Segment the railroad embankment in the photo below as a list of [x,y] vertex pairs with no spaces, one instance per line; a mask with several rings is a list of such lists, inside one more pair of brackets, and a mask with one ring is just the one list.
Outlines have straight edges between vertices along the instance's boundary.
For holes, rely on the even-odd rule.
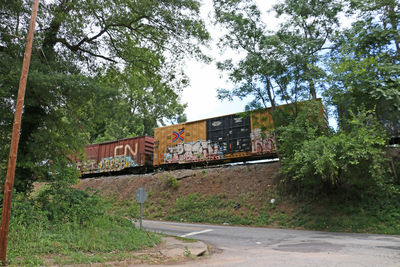
[[[90,178],[81,180],[77,187],[83,189],[96,190],[100,195],[108,197],[126,208],[131,205],[130,212],[121,215],[132,217],[137,217],[137,205],[135,201],[135,192],[140,187],[145,188],[148,198],[144,205],[144,214],[146,218],[184,221],[241,224],[271,225],[275,219],[271,220],[267,215],[268,211],[274,210],[281,205],[276,190],[276,185],[278,180],[279,162],[272,162],[260,164],[247,164],[229,165],[198,169],[187,169],[171,171],[162,171],[148,174],[111,177]],[[283,212],[287,207],[281,207]]]
[[139,205],[136,201],[136,191],[140,186],[146,189],[147,199],[144,205],[144,218],[149,219],[239,225],[321,230],[347,232],[360,232],[394,234],[400,234],[400,215],[399,210],[400,204],[389,200],[368,199],[361,201],[343,198],[339,196],[323,196],[318,199],[296,198],[279,193],[278,186],[280,162],[270,162],[261,164],[228,165],[209,168],[168,171],[161,171],[149,174],[91,178],[82,179],[76,187],[85,190],[93,190],[107,199],[114,212],[123,217],[138,219],[139,215]]
[[240,201],[240,196],[249,194],[258,195],[265,195],[268,188],[275,186],[280,165],[279,161],[270,163],[256,164],[244,164],[217,166],[208,168],[184,169],[169,171],[162,171],[145,174],[108,177],[88,178],[81,180],[77,187],[80,189],[86,189],[91,188],[99,191],[99,194],[105,196],[114,196],[122,200],[130,200],[135,197],[135,192],[139,187],[143,187],[148,193],[149,201],[157,200],[158,197],[168,196],[167,199],[173,200],[193,194],[208,196],[222,195],[235,201]]

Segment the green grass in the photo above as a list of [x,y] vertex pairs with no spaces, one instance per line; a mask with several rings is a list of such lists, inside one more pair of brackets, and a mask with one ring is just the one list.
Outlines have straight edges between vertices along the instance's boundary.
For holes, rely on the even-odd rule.
[[400,234],[400,203],[399,198],[387,198],[377,199],[373,198],[356,201],[343,201],[339,203],[336,201],[333,202],[328,199],[324,199],[319,202],[318,206],[314,203],[305,203],[296,214],[297,220],[294,225],[308,229],[345,232],[373,233],[382,234]]
[[[400,234],[400,202],[398,198],[365,198],[361,200],[348,200],[335,196],[326,197],[312,201],[304,199],[296,199],[281,195],[273,191],[265,195],[243,194],[231,199],[224,194],[212,196],[206,196],[198,194],[192,194],[174,199],[164,200],[165,194],[160,193],[149,199],[144,205],[144,218],[149,219],[158,219],[190,222],[238,225],[285,228],[331,231],[338,232],[353,232],[387,234]],[[139,210],[139,205],[133,201],[114,201],[114,210],[121,216],[138,218]],[[241,208],[235,210],[234,205],[238,200],[241,204]],[[274,205],[269,202],[270,198],[276,198]]]
[[[22,195],[16,194],[13,201],[12,216],[10,222],[7,253],[8,264],[12,266],[36,266],[57,264],[61,265],[68,264],[86,264],[119,260],[135,257],[132,252],[143,248],[150,247],[160,242],[160,236],[152,233],[147,233],[138,229],[128,220],[121,217],[113,211],[109,202],[105,202],[99,197],[82,192],[77,192],[73,189],[61,190],[56,194],[54,188],[29,199]],[[46,199],[46,205],[42,202]]]

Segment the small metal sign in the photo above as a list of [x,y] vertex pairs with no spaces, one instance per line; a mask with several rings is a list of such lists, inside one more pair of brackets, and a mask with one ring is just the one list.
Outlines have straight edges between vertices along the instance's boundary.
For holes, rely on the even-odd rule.
[[142,203],[144,203],[147,197],[146,192],[144,188],[138,188],[138,190],[136,192],[136,198],[137,202]]
[[143,203],[145,202],[146,198],[147,197],[146,192],[144,188],[138,188],[138,190],[136,192],[136,199],[140,204],[140,229],[142,229],[142,225],[143,211]]

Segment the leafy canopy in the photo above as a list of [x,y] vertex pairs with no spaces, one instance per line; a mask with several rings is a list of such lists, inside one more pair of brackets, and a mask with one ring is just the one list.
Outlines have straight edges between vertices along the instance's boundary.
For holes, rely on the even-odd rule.
[[220,43],[222,47],[228,47],[244,54],[243,58],[237,60],[229,59],[218,64],[219,69],[227,71],[235,86],[232,90],[224,89],[219,91],[219,97],[231,99],[236,96],[242,99],[249,95],[254,96],[254,100],[250,103],[250,107],[265,107],[270,106],[274,107],[281,102],[293,102],[306,99],[316,99],[318,88],[322,86],[325,73],[321,65],[321,53],[327,47],[330,36],[337,30],[338,22],[338,15],[342,8],[339,1],[319,1],[305,0],[299,1],[285,0],[273,7],[273,11],[281,22],[277,30],[273,30],[261,18],[271,16],[271,12],[262,14],[253,0],[214,0],[215,20],[217,24],[227,27],[228,31],[221,39]]
[[[120,0],[83,1],[73,0],[55,0],[40,2],[34,46],[27,89],[18,156],[16,187],[19,191],[26,191],[35,179],[51,176],[57,180],[65,168],[72,166],[68,159],[86,144],[92,142],[152,133],[152,128],[165,120],[174,120],[182,115],[185,106],[180,103],[179,94],[188,82],[180,63],[185,56],[192,56],[203,60],[207,59],[200,49],[210,37],[199,15],[200,2],[196,0],[140,1]],[[30,15],[30,1],[25,0],[11,1],[0,0],[0,94],[0,169],[5,170],[11,130],[13,113],[25,43],[25,38]],[[59,170],[54,170],[54,166],[58,166]]]

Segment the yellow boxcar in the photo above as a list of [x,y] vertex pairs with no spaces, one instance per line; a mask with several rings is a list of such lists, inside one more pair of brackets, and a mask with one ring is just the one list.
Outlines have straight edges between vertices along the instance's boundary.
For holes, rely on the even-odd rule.
[[246,160],[276,157],[276,141],[271,131],[273,127],[272,117],[270,113],[270,109],[265,109],[252,112],[246,115],[245,113],[229,115],[196,121],[183,123],[154,129],[154,166],[158,166],[168,164],[186,164],[198,162],[227,162],[241,160]]

